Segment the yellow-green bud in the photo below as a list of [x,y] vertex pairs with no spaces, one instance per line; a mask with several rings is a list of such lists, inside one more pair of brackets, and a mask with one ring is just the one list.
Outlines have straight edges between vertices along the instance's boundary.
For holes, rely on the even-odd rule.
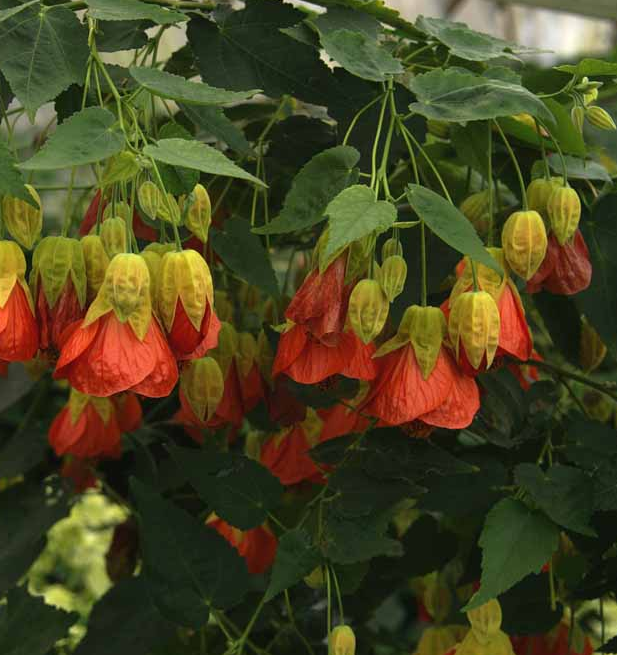
[[486,189],[472,194],[463,200],[459,207],[460,210],[474,227],[479,234],[484,235],[488,231],[489,214],[490,192]]
[[106,252],[111,260],[117,254],[126,252],[127,248],[127,242],[126,225],[125,220],[119,217],[112,217],[103,221],[100,227],[100,236]]
[[578,132],[582,134],[583,130],[584,122],[586,111],[582,106],[578,105],[574,105],[571,110],[571,119],[574,126]]
[[551,228],[560,244],[563,245],[573,237],[578,227],[581,215],[581,203],[578,194],[573,188],[564,186],[555,188],[549,198],[547,205],[547,211],[551,226]]
[[562,178],[553,178],[549,180],[543,178],[539,178],[532,181],[527,188],[526,192],[529,209],[537,211],[542,216],[547,216],[547,204],[550,196],[555,189],[563,184]]
[[509,216],[503,227],[502,236],[502,246],[505,257],[511,269],[524,280],[529,280],[539,269],[545,257],[547,249],[547,237],[545,225],[539,213],[533,210],[515,212]]
[[42,228],[42,222],[43,212],[40,197],[34,188],[29,183],[26,187],[29,193],[38,205],[38,208],[33,206],[21,199],[11,196],[5,196],[2,200],[2,217],[5,225],[10,234],[20,245],[29,250],[31,249],[40,236]]
[[151,181],[146,181],[139,186],[138,193],[138,198],[139,204],[143,212],[152,220],[156,219],[160,207],[164,201],[162,197],[162,193],[156,184]]
[[403,257],[396,255],[391,255],[384,260],[380,270],[378,279],[385,294],[389,302],[393,302],[396,297],[403,291],[407,275],[407,265]]
[[608,112],[601,107],[596,105],[590,106],[586,109],[586,116],[590,123],[599,129],[608,130],[615,130],[617,127],[613,119]]
[[403,250],[401,242],[395,238],[389,238],[383,244],[381,253],[382,255],[382,261],[384,261],[389,257],[394,255],[403,256]]
[[379,283],[372,279],[363,279],[355,286],[350,297],[348,311],[348,319],[353,330],[363,343],[368,344],[382,331],[389,312],[389,303]]
[[197,184],[194,188],[189,198],[183,200],[180,205],[181,210],[184,211],[184,202],[192,202],[185,216],[185,225],[201,242],[206,243],[208,238],[208,231],[211,221],[211,203],[209,195],[206,189],[201,184]]
[[334,628],[329,635],[329,646],[328,655],[355,655],[356,641],[354,632],[348,625],[341,625]]

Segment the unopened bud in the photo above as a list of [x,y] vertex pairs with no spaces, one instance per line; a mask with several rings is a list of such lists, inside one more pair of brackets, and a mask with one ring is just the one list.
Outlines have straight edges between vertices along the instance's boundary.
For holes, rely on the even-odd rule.
[[607,348],[593,326],[589,324],[587,320],[583,319],[580,338],[580,360],[581,366],[587,373],[591,372],[600,366],[604,359],[607,353]]
[[599,129],[608,130],[615,130],[617,127],[613,119],[607,111],[596,105],[587,107],[586,112],[586,116],[590,123]]
[[183,369],[180,380],[181,389],[196,416],[202,421],[206,421],[213,417],[223,395],[224,387],[223,373],[217,362],[211,356],[189,361]]
[[348,625],[341,625],[334,628],[329,635],[329,648],[328,655],[355,655],[356,641],[354,632]]
[[585,106],[587,106],[598,99],[599,93],[598,88],[592,88],[584,93],[583,94],[583,101]]
[[407,276],[407,265],[404,259],[400,256],[396,255],[392,255],[385,259],[380,269],[379,278],[378,278],[382,288],[389,302],[393,302],[403,290]]
[[155,220],[158,214],[159,208],[163,202],[162,193],[154,182],[150,181],[146,181],[139,186],[138,193],[138,198],[139,204],[142,210],[150,219]]
[[88,302],[92,301],[98,292],[103,282],[106,270],[110,261],[100,236],[91,234],[83,237],[80,242],[84,256],[87,285],[87,296]]
[[473,631],[478,640],[482,644],[486,644],[500,632],[502,620],[502,611],[499,602],[495,599],[491,599],[486,603],[477,608],[471,610],[466,614],[469,620]]
[[552,193],[557,187],[562,185],[563,181],[561,178],[548,180],[543,178],[539,178],[532,181],[527,188],[526,192],[528,203],[528,208],[538,212],[542,216],[547,217],[547,207],[548,201]]
[[368,344],[380,333],[383,328],[389,312],[389,303],[380,285],[376,280],[364,279],[355,286],[350,296],[348,312],[349,321],[353,330],[363,343]]
[[401,257],[403,254],[403,250],[401,242],[395,238],[388,238],[383,244],[381,253],[382,257],[382,261],[385,261],[388,257],[396,255]]
[[318,566],[308,575],[304,577],[304,581],[309,588],[314,589],[320,589],[324,587],[326,582],[325,577],[324,571],[324,567]]
[[470,222],[479,234],[484,235],[488,231],[489,215],[490,191],[488,189],[472,194],[463,200],[459,207],[460,211]]
[[502,236],[502,245],[505,257],[511,269],[524,280],[529,280],[537,271],[545,258],[548,242],[544,223],[539,213],[533,210],[515,212],[509,216],[503,227]]
[[210,197],[207,191],[203,185],[197,184],[188,198],[181,203],[181,210],[184,211],[184,203],[192,202],[186,213],[184,220],[185,225],[201,242],[206,243],[208,239],[208,231],[210,226],[212,213]]
[[127,248],[127,239],[126,224],[123,218],[117,217],[114,217],[104,220],[100,227],[100,236],[107,255],[112,259],[115,255],[126,252]]
[[581,134],[583,133],[584,122],[586,111],[582,106],[578,105],[574,105],[571,111],[571,119],[573,124],[577,131]]
[[578,194],[573,188],[562,186],[554,189],[548,200],[547,207],[547,211],[552,230],[561,246],[572,239],[578,227],[581,215],[581,203]]
[[103,221],[113,217],[120,218],[124,221],[132,221],[132,211],[131,207],[128,203],[121,201],[117,201],[108,204],[104,209],[102,217]]
[[41,234],[43,212],[40,197],[34,188],[28,184],[26,188],[31,196],[38,204],[38,208],[31,205],[22,199],[11,196],[5,196],[2,200],[2,218],[7,229],[12,237],[21,245],[26,249],[30,250]]
[[166,193],[161,195],[161,200],[158,209],[158,217],[162,220],[169,223],[179,224],[181,220],[181,212],[177,201],[171,193]]

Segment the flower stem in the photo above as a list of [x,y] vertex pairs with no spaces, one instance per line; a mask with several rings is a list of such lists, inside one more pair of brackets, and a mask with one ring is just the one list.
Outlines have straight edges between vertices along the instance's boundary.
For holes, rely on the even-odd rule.
[[357,122],[362,115],[369,109],[378,102],[384,98],[384,94],[380,94],[365,105],[355,114],[347,129],[343,140],[341,145],[346,145]]
[[516,171],[520,187],[523,210],[528,211],[528,205],[525,184],[519,164],[514,152],[507,138],[497,120],[494,119],[494,123],[507,149]]
[[487,154],[488,160],[487,164],[489,200],[489,205],[488,209],[489,213],[488,232],[488,237],[487,242],[489,247],[493,246],[494,240],[494,225],[493,180],[492,157],[492,151],[493,147],[492,140],[492,126],[490,121],[487,122],[488,134]]

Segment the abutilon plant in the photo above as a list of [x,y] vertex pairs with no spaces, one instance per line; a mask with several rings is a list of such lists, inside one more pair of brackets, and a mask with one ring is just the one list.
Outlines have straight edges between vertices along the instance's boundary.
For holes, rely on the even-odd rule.
[[[439,18],[419,16],[412,23],[382,2],[311,0],[300,9],[282,0],[94,0],[6,2],[0,9],[0,653],[176,655],[395,655],[580,655],[614,651],[617,427],[617,233],[615,229],[617,149],[605,131],[614,129],[615,57],[527,67],[529,49]],[[126,66],[106,63],[123,50]]]

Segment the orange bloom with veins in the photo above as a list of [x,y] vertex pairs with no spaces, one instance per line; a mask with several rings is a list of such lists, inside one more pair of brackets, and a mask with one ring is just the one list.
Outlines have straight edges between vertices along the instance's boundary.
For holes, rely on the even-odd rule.
[[479,391],[474,379],[460,371],[443,342],[446,332],[445,319],[439,308],[412,306],[406,311],[396,336],[384,344],[375,355],[379,368],[377,377],[359,408],[361,412],[376,417],[382,426],[411,425],[411,432],[425,437],[433,427],[460,429],[466,427],[471,423],[480,406]]
[[35,249],[33,256],[33,267],[30,280],[36,304],[36,311],[41,330],[40,337],[40,349],[44,351],[50,350],[58,350],[62,333],[67,327],[84,316],[86,311],[86,302],[87,284],[84,254],[79,241],[61,236],[50,236],[42,239]]
[[166,397],[179,379],[177,365],[156,319],[152,314],[149,286],[149,272],[144,259],[135,254],[119,254],[114,257],[107,268],[104,281],[84,320],[68,328],[63,336],[64,341],[54,374],[54,378],[67,378],[72,387],[83,393],[103,397],[130,390],[141,395],[152,397]]
[[6,362],[30,360],[36,353],[39,345],[39,329],[35,319],[33,303],[30,291],[25,280],[26,262],[22,251],[15,242],[2,240],[0,244],[0,361]]
[[332,407],[320,409],[316,412],[323,423],[319,441],[323,442],[337,437],[355,433],[362,433],[368,428],[371,422],[370,417],[366,416],[358,409],[368,392],[370,385],[366,382],[361,382],[356,396],[344,403],[337,402]]
[[306,480],[314,482],[323,482],[323,476],[310,456],[309,452],[311,448],[319,443],[319,437],[323,424],[313,409],[308,408],[306,419],[302,422],[286,428],[266,441],[262,447],[260,459],[261,463],[286,486],[297,484]]
[[214,529],[230,543],[246,561],[249,574],[262,574],[271,567],[275,559],[278,543],[277,539],[266,523],[253,529],[242,531],[234,527],[213,513],[209,517],[206,522],[208,526]]
[[353,282],[346,284],[348,253],[342,253],[321,273],[317,267],[308,275],[290,303],[285,313],[287,324],[281,335],[273,367],[273,377],[283,373],[299,383],[313,384],[338,374],[353,378],[368,380],[375,376],[375,366],[371,359],[375,346],[363,344],[352,330],[345,330],[345,322]]
[[200,358],[216,346],[221,325],[213,309],[214,295],[212,280],[209,268],[202,256],[194,250],[184,250],[180,252],[168,252],[162,257],[158,294],[158,308],[167,333],[170,346],[176,357],[181,360]]
[[[488,250],[501,266],[504,272],[503,277],[493,270],[481,264],[475,264],[478,284],[478,290],[488,292],[496,302],[500,321],[498,343],[494,357],[498,360],[506,355],[525,362],[530,358],[533,348],[533,343],[522,302],[516,287],[507,273],[507,265],[501,249],[492,248]],[[449,299],[442,304],[441,308],[448,321],[454,303],[460,294],[473,290],[473,275],[469,260],[466,256],[456,267],[457,281],[453,288]],[[474,375],[488,368],[486,358],[476,367],[466,359],[464,349],[460,350],[459,364],[468,374]]]

